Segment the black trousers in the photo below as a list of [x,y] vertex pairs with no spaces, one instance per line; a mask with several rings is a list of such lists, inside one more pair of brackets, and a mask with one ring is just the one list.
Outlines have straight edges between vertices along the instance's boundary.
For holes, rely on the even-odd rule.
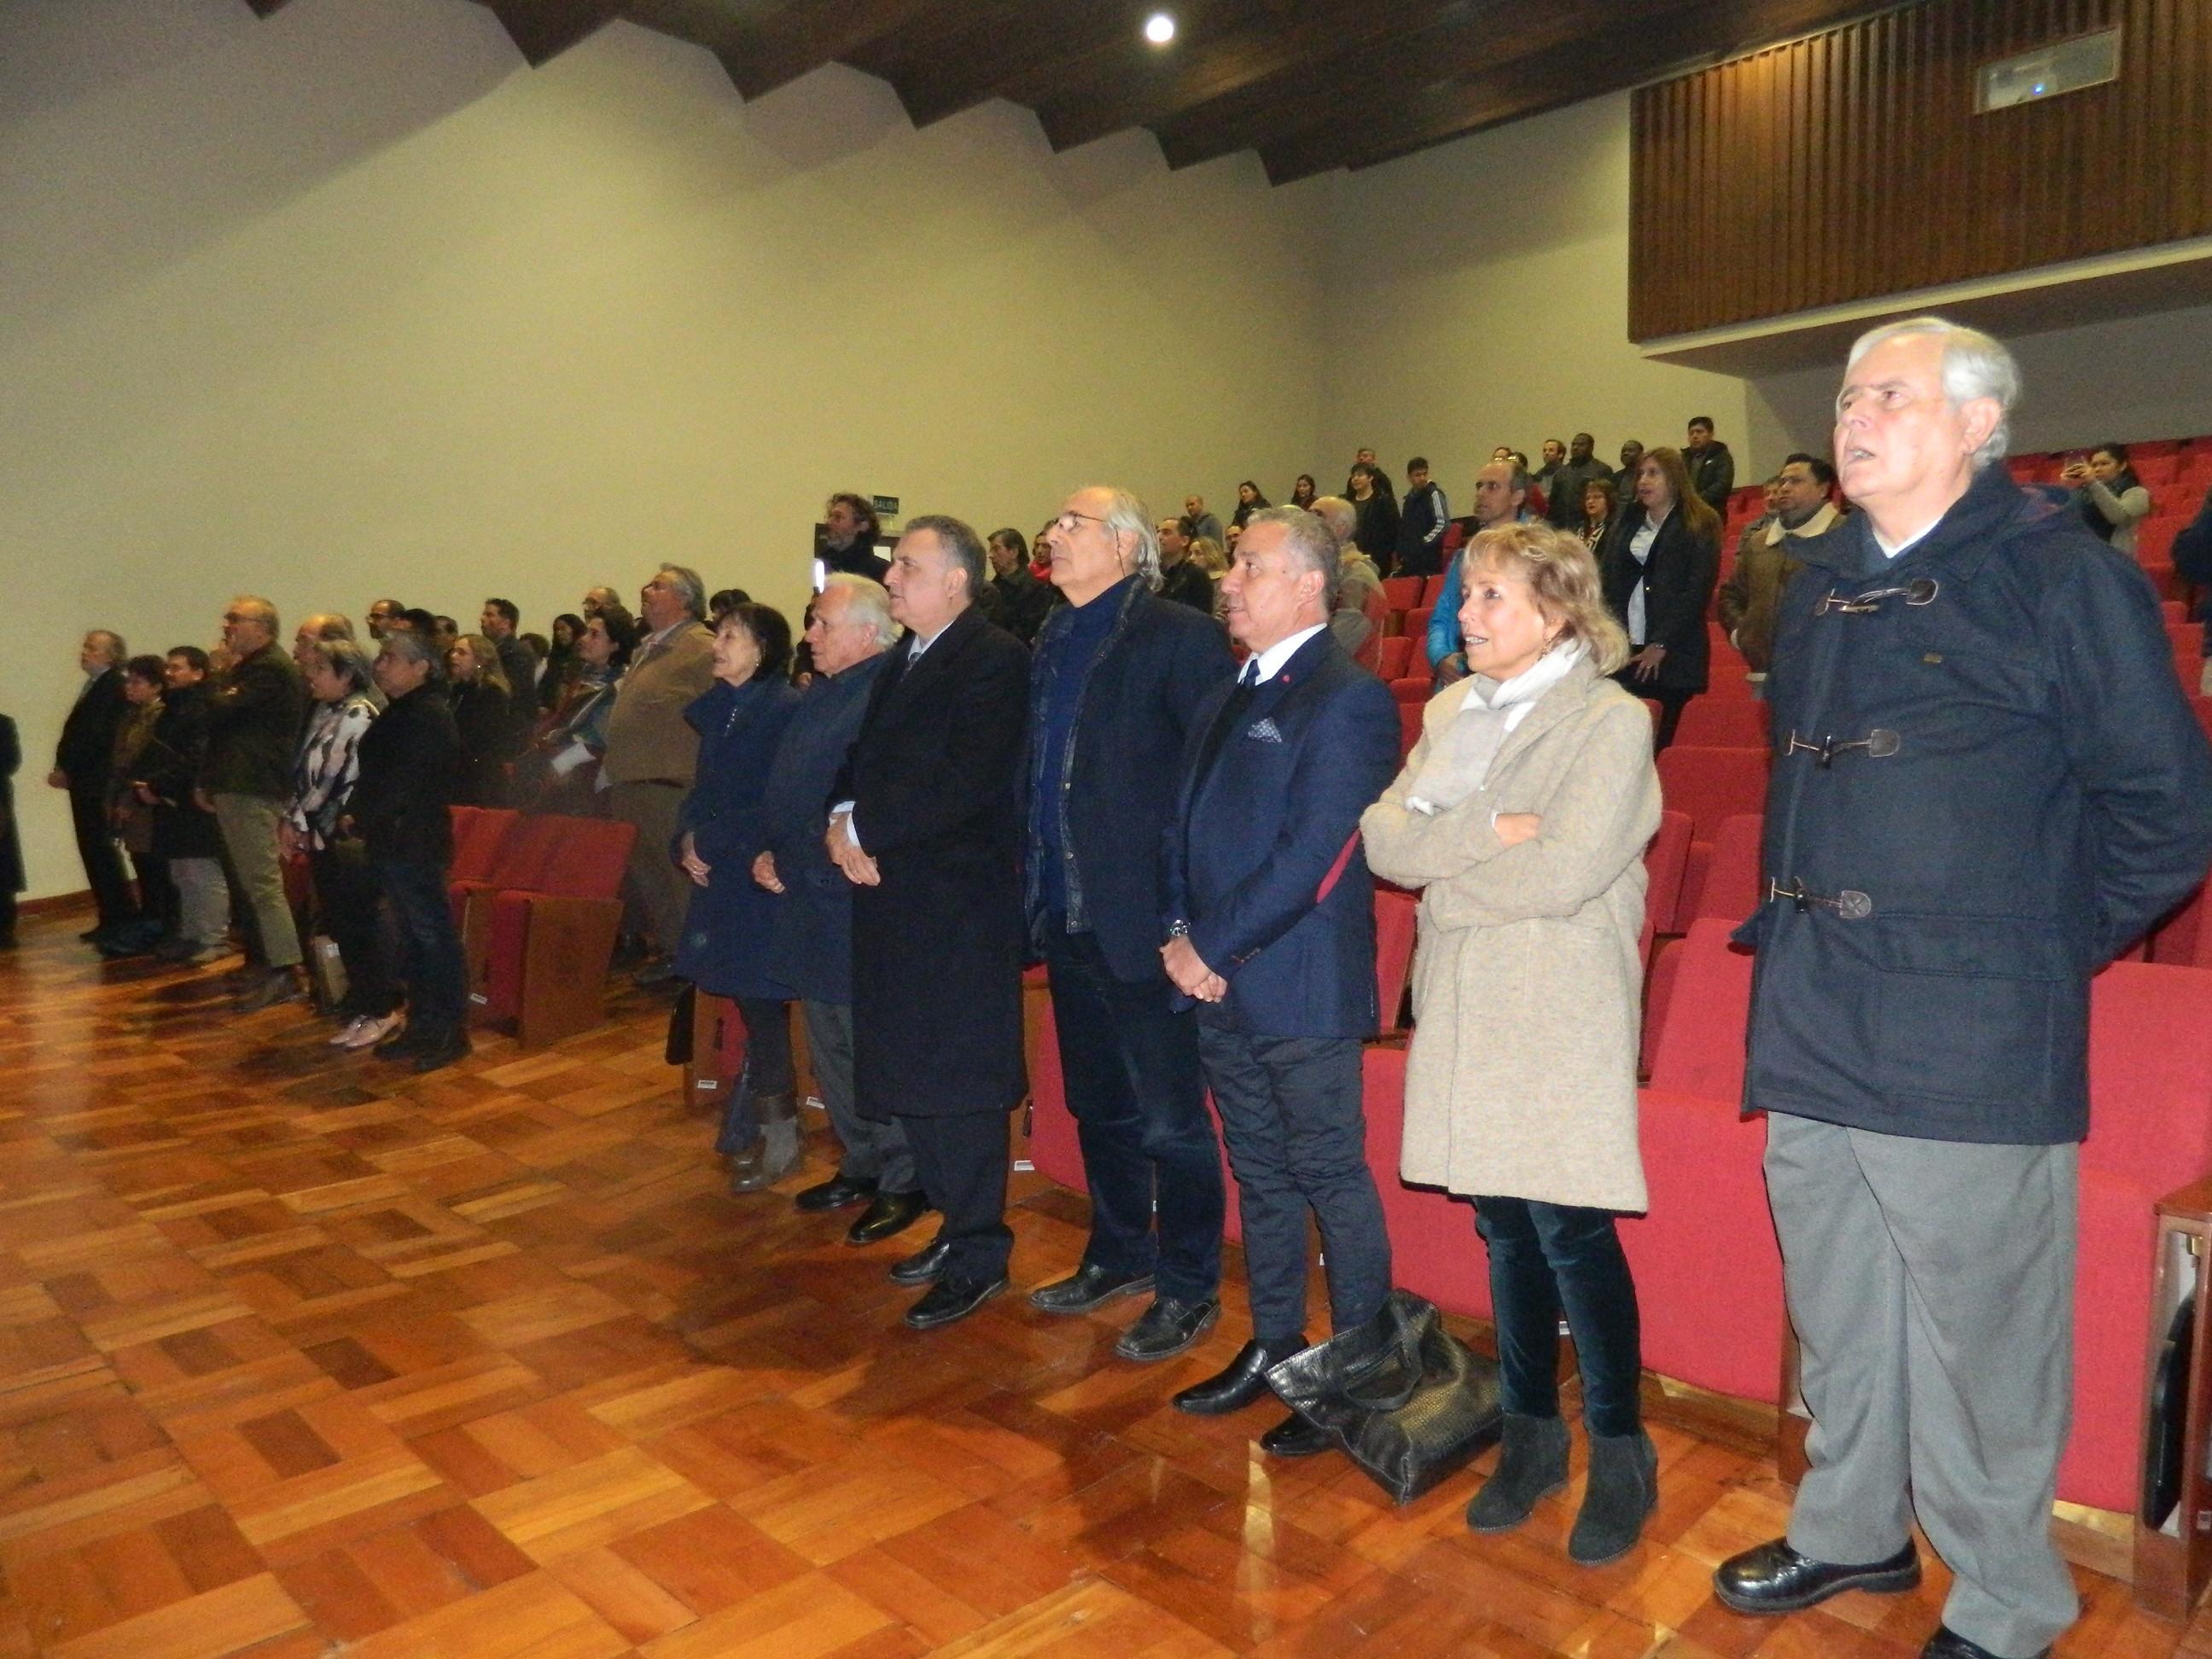
[[164,934],[174,932],[179,916],[179,892],[169,873],[167,860],[155,850],[131,854],[131,863],[137,875],[141,921],[158,926]]
[[344,1005],[349,1012],[381,1018],[398,1006],[399,995],[390,946],[383,938],[380,912],[383,892],[364,850],[357,842],[331,845],[310,854],[310,867],[322,926],[337,945],[348,981]]
[[969,1288],[991,1283],[1006,1274],[1014,1236],[1004,1220],[1008,1169],[1008,1118],[1004,1109],[950,1115],[902,1116],[896,1120],[905,1133],[926,1200],[943,1216],[939,1236],[949,1247],[940,1281]]
[[1075,1118],[1093,1210],[1085,1264],[1115,1273],[1154,1273],[1159,1295],[1183,1302],[1212,1297],[1218,1287],[1224,1195],[1218,1146],[1205,1105],[1195,1015],[1170,1007],[1170,985],[1162,970],[1143,982],[1116,979],[1091,933],[1068,934],[1060,918],[1047,916],[1044,951],[1068,1103]]
[[1206,1005],[1198,1012],[1202,1064],[1220,1115],[1231,1164],[1238,1183],[1254,1336],[1270,1346],[1290,1344],[1305,1334],[1308,1252],[1306,1216],[1310,1208],[1322,1235],[1334,1330],[1341,1332],[1363,1323],[1382,1310],[1391,1289],[1390,1248],[1378,1192],[1365,1159],[1359,1041],[1351,1038],[1283,1038],[1249,1034],[1233,1013]]
[[756,1096],[789,1095],[795,1087],[789,1025],[790,1004],[777,1000],[739,998],[733,1000],[747,1031],[744,1073],[729,1087],[715,1147],[718,1155],[732,1156],[750,1147],[761,1132],[753,1101]]
[[408,985],[409,1028],[443,1038],[465,1028],[466,964],[450,912],[444,865],[387,858],[373,861],[377,881],[394,918],[404,953],[402,973]]
[[1508,1412],[1546,1419],[1559,1416],[1557,1333],[1560,1312],[1565,1312],[1582,1376],[1584,1425],[1592,1435],[1619,1438],[1639,1429],[1640,1322],[1634,1286],[1610,1211],[1485,1195],[1477,1199],[1477,1228],[1487,1245],[1503,1400]]
[[70,781],[68,792],[74,836],[96,908],[98,925],[102,930],[114,930],[140,920],[140,908],[111,830],[105,779],[94,782]]
[[1623,667],[1610,678],[1637,697],[1660,703],[1662,710],[1654,736],[1654,753],[1663,750],[1673,740],[1683,711],[1696,692],[1660,689],[1655,683],[1636,679],[1632,668]]

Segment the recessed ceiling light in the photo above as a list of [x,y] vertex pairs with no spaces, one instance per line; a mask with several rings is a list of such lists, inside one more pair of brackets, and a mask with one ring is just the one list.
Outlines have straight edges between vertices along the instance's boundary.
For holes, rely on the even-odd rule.
[[1149,15],[1144,26],[1144,35],[1148,41],[1157,46],[1164,46],[1172,41],[1176,33],[1176,22],[1172,16],[1164,11]]

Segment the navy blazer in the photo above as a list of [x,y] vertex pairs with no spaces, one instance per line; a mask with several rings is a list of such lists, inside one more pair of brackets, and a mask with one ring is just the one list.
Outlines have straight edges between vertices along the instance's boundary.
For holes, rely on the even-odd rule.
[[1379,1027],[1372,883],[1357,837],[1359,817],[1392,781],[1400,760],[1400,726],[1395,702],[1384,684],[1354,663],[1325,629],[1304,643],[1273,678],[1257,689],[1237,732],[1228,734],[1205,778],[1194,775],[1204,741],[1235,684],[1218,686],[1196,712],[1182,760],[1177,809],[1166,842],[1167,924],[1186,922],[1196,954],[1230,984],[1224,1005],[1254,1034],[1287,1037],[1367,1037]]
[[686,707],[685,719],[700,734],[696,780],[683,802],[668,856],[678,858],[684,834],[690,834],[697,856],[710,866],[707,886],[690,885],[684,934],[676,954],[677,972],[709,993],[730,997],[782,998],[790,994],[767,970],[777,898],[752,880],[750,866],[764,845],[762,805],[772,757],[801,698],[799,691],[781,679],[751,680],[735,687],[719,682]]
[[1117,601],[1103,595],[1092,603],[1120,603],[1120,611],[1079,694],[1060,778],[1043,779],[1043,726],[1056,666],[1054,641],[1073,623],[1074,607],[1055,608],[1043,625],[1031,672],[1029,826],[1025,902],[1032,942],[1040,945],[1047,922],[1039,863],[1043,854],[1038,814],[1059,812],[1068,932],[1091,931],[1114,976],[1125,981],[1161,981],[1162,838],[1176,807],[1179,767],[1196,712],[1210,691],[1233,679],[1234,666],[1222,629],[1212,618],[1133,582]]
[[762,803],[763,848],[772,854],[785,892],[777,902],[770,954],[770,972],[799,999],[839,1005],[849,1005],[852,996],[851,917],[853,884],[829,857],[824,842],[829,796],[863,722],[874,683],[889,657],[880,653],[830,676],[818,675],[803,695],[775,751]]

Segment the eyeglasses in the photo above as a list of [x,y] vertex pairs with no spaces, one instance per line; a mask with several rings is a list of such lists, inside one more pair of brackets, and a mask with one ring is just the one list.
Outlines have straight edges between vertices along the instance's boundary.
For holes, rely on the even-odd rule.
[[1784,757],[1802,750],[1815,756],[1817,764],[1823,769],[1830,768],[1838,755],[1861,749],[1871,758],[1887,758],[1898,754],[1901,748],[1901,738],[1897,732],[1876,727],[1864,738],[1844,741],[1832,737],[1817,742],[1799,737],[1793,730],[1781,752]]
[[1079,521],[1087,521],[1099,524],[1103,528],[1109,522],[1103,517],[1076,512],[1071,509],[1063,511],[1052,521],[1054,527],[1071,534],[1077,529]]
[[1901,585],[1872,590],[1849,599],[1833,592],[1826,595],[1815,605],[1814,616],[1825,616],[1832,611],[1849,615],[1875,614],[1880,609],[1881,601],[1901,595],[1909,606],[1920,607],[1932,603],[1940,592],[1939,583],[1932,578],[1918,577]]

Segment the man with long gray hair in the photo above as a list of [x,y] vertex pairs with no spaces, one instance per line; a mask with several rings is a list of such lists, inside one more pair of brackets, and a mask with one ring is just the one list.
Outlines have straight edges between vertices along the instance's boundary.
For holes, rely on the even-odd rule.
[[1053,1314],[1085,1315],[1111,1298],[1153,1293],[1152,1305],[1117,1343],[1116,1353],[1140,1363],[1164,1359],[1194,1345],[1216,1322],[1224,1193],[1218,1145],[1204,1103],[1195,1017],[1178,1007],[1158,954],[1163,905],[1162,840],[1174,810],[1176,768],[1198,706],[1233,670],[1225,637],[1210,615],[1162,596],[1159,553],[1145,506],[1127,490],[1095,485],[1071,495],[1054,524],[1051,581],[1068,603],[1050,613],[1039,635],[1030,680],[1025,909],[1031,939],[1046,963],[1068,1104],[1076,1121],[1092,1207],[1089,1243],[1075,1273],[1032,1293],[1031,1304]]
[[2200,882],[2212,854],[2212,755],[2176,680],[2155,598],[2138,570],[2064,512],[2019,489],[2001,464],[2019,376],[2005,348],[1978,332],[1927,317],[1871,331],[1853,347],[1835,408],[1834,448],[1841,485],[1859,512],[1796,550],[1802,566],[1780,605],[1770,687],[1776,755],[1765,814],[1765,902],[1737,936],[1758,951],[1745,1103],[1767,1115],[1766,1177],[1814,1427],[1787,1534],[1722,1563],[1716,1593],[1738,1612],[1787,1613],[1850,1589],[1893,1593],[1918,1584],[1913,1518],[1955,1577],[1927,1654],[1946,1659],[2043,1655],[2077,1614],[2076,1594],[2049,1531],[2070,1403],[2077,1149],[2088,1127],[2089,979]]

